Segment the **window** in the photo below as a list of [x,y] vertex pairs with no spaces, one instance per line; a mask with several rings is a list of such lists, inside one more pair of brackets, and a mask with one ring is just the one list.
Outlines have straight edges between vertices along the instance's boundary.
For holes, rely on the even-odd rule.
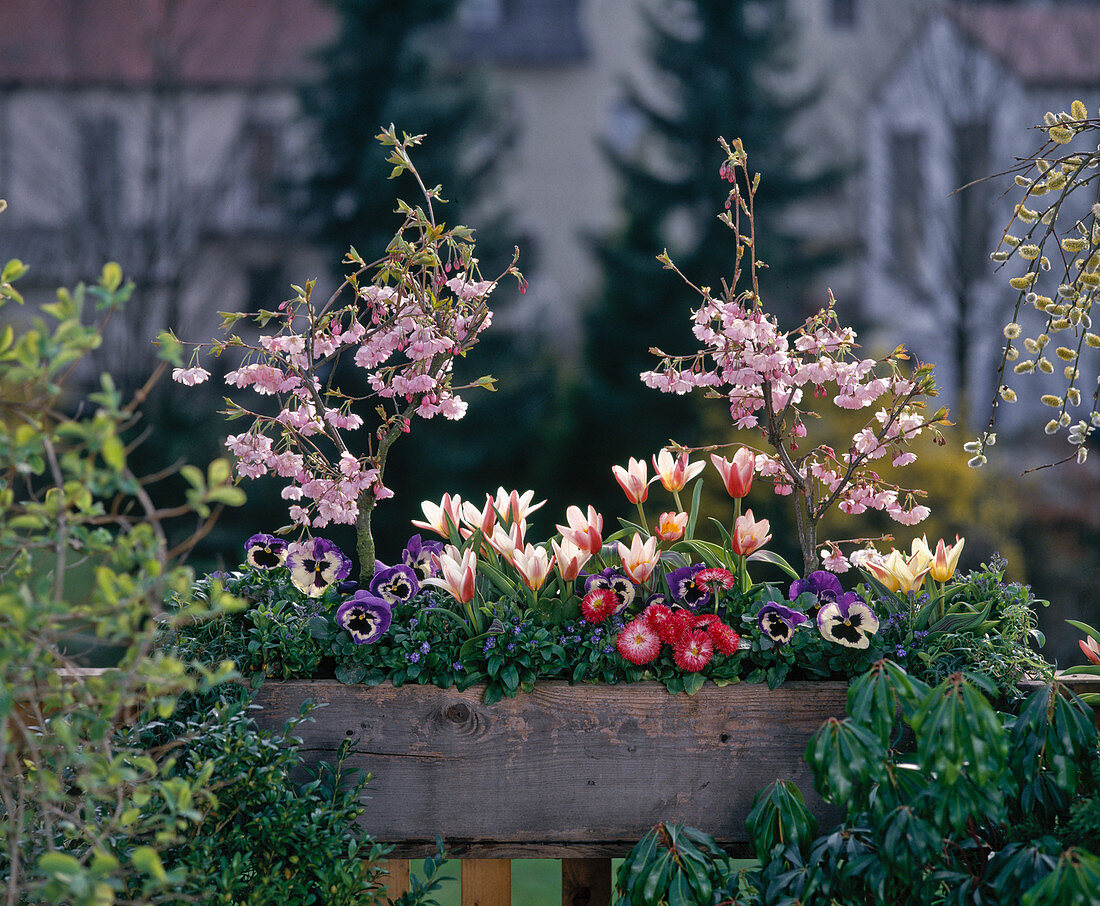
[[889,197],[892,213],[891,238],[894,260],[903,275],[912,277],[917,275],[923,247],[923,222],[925,214],[923,203],[924,186],[921,135],[911,132],[902,132],[891,135],[889,148],[891,189]]
[[252,201],[257,208],[269,208],[276,204],[279,199],[280,182],[279,135],[275,125],[264,123],[252,123],[247,130],[247,146],[249,173],[252,190]]
[[91,224],[100,229],[115,229],[120,223],[122,182],[119,133],[119,123],[113,117],[96,116],[82,119],[78,126],[80,147],[79,151],[85,211]]
[[954,125],[953,130],[955,188],[961,189],[956,196],[957,238],[954,244],[958,257],[957,265],[958,275],[965,285],[979,279],[988,272],[988,237],[992,212],[990,190],[990,183],[981,180],[991,172],[990,157],[990,125],[988,121],[974,121]]
[[459,25],[465,30],[477,32],[491,31],[500,27],[503,21],[503,0],[462,0],[457,11]]
[[858,0],[830,0],[830,22],[834,28],[843,29],[853,29],[857,26],[858,9],[857,4]]

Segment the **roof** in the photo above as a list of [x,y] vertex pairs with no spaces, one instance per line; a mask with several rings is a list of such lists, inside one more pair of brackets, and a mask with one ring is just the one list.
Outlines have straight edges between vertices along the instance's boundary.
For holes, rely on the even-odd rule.
[[961,4],[952,8],[949,15],[970,38],[990,52],[1027,84],[1039,86],[1100,85],[1100,5],[1086,2],[1062,2],[1045,4]]
[[310,53],[332,38],[338,26],[335,12],[318,0],[61,0],[1,0],[0,5],[0,84],[149,86],[162,79],[202,87],[266,85],[295,82],[311,71]]

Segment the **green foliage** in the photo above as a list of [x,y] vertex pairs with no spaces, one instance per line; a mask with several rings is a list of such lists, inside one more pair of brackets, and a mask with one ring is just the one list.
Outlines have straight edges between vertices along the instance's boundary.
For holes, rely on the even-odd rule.
[[[216,663],[191,669],[179,659],[151,649],[155,624],[225,608],[232,600],[220,590],[201,603],[193,597],[194,575],[178,558],[211,524],[220,506],[240,502],[224,464],[212,464],[181,505],[158,505],[154,484],[135,473],[129,432],[139,418],[136,402],[125,402],[108,374],[85,400],[74,397],[66,382],[100,343],[104,322],[117,313],[133,291],[117,264],[106,265],[96,286],[58,290],[57,299],[18,329],[9,324],[0,339],[0,841],[0,885],[5,903],[105,904],[126,889],[131,902],[162,902],[181,875],[165,867],[160,853],[200,816],[194,806],[208,788],[208,773],[177,774],[141,746],[118,741],[118,731],[144,709],[167,718],[180,692],[204,689],[230,675],[230,668]],[[75,651],[90,644],[119,651],[119,669],[90,674],[73,672]],[[12,285],[26,269],[15,259],[2,268],[0,306],[21,299]],[[173,546],[169,540],[170,524],[181,516],[191,519],[191,535]],[[164,604],[173,594],[180,603],[174,618],[167,617]]]
[[294,779],[306,771],[293,731],[298,724],[311,717],[306,713],[277,733],[259,731],[248,713],[248,696],[243,688],[222,688],[216,695],[185,701],[170,719],[148,723],[125,733],[127,744],[154,751],[172,751],[182,739],[188,743],[165,760],[164,777],[185,782],[198,775],[208,778],[202,797],[193,804],[199,815],[159,857],[171,875],[182,879],[171,891],[178,900],[230,906],[273,904],[364,904],[376,902],[382,872],[378,862],[386,851],[355,825],[365,810],[361,802],[369,777],[347,768],[346,759],[352,748],[349,741],[340,748],[335,765],[321,764],[316,775],[297,783]]
[[742,882],[751,892],[733,902],[751,904],[941,904],[1057,903],[1075,906],[1095,902],[1099,864],[1092,835],[1100,799],[1100,753],[1091,711],[1057,682],[1030,694],[1018,714],[998,713],[986,696],[991,684],[955,673],[933,688],[883,660],[851,685],[846,719],[827,721],[810,740],[806,754],[818,793],[844,815],[840,825],[817,838],[800,799],[778,783],[761,793],[747,825],[762,865],[743,874]]
[[996,555],[979,569],[955,577],[942,594],[929,579],[923,593],[913,596],[889,592],[872,578],[868,579],[874,591],[868,590],[867,599],[877,598],[877,604],[892,614],[882,630],[886,653],[905,665],[913,676],[934,685],[959,670],[984,675],[994,683],[998,694],[1007,698],[1019,697],[1019,682],[1027,676],[1052,677],[1054,668],[1037,652],[1045,639],[1038,629],[1037,608],[1049,603],[1034,596],[1030,587],[1005,579],[1007,563]]
[[737,889],[736,872],[731,868],[728,857],[717,845],[712,837],[694,828],[662,823],[651,829],[631,851],[617,872],[615,906],[708,906],[730,901],[726,897]]

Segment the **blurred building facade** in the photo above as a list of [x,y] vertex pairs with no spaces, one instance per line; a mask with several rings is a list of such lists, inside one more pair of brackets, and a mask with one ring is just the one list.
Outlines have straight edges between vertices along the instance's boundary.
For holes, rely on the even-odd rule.
[[137,4],[121,0],[8,0],[0,6],[0,193],[10,204],[0,223],[0,243],[32,266],[25,283],[28,293],[52,294],[54,287],[94,278],[103,262],[116,259],[139,287],[139,298],[110,338],[110,366],[124,377],[128,366],[149,371],[151,340],[165,325],[213,334],[217,311],[267,306],[289,294],[288,284],[324,267],[285,212],[285,196],[303,183],[309,143],[297,97],[297,86],[311,71],[310,53],[331,35],[334,18],[313,0],[278,0],[257,4],[241,0],[166,0]]
[[[1003,344],[999,329],[1010,318],[1016,294],[1006,286],[1019,267],[994,270],[990,257],[1010,219],[1019,194],[1009,178],[978,182],[1036,151],[1043,137],[1030,129],[1049,111],[1062,111],[1077,97],[1093,111],[1100,105],[1100,59],[1094,43],[1100,32],[1100,9],[1090,3],[1017,4],[965,4],[929,17],[871,99],[866,110],[863,225],[865,241],[863,288],[864,311],[884,343],[893,345],[901,333],[920,359],[936,363],[937,382],[956,415],[973,430],[987,421]],[[1001,407],[1002,429],[1009,433],[1021,424],[1040,425],[1046,421],[1038,395],[1057,391],[1060,373],[1045,387],[1032,375],[1018,405]],[[1083,387],[1096,379],[1092,361],[1083,364]]]

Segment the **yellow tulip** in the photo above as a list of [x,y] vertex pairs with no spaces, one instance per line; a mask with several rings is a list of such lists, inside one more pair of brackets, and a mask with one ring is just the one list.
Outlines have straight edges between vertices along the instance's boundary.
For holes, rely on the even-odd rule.
[[947,548],[942,538],[939,541],[935,553],[930,571],[931,576],[936,582],[944,583],[951,579],[956,571],[959,559],[965,540],[957,535],[955,544]]

